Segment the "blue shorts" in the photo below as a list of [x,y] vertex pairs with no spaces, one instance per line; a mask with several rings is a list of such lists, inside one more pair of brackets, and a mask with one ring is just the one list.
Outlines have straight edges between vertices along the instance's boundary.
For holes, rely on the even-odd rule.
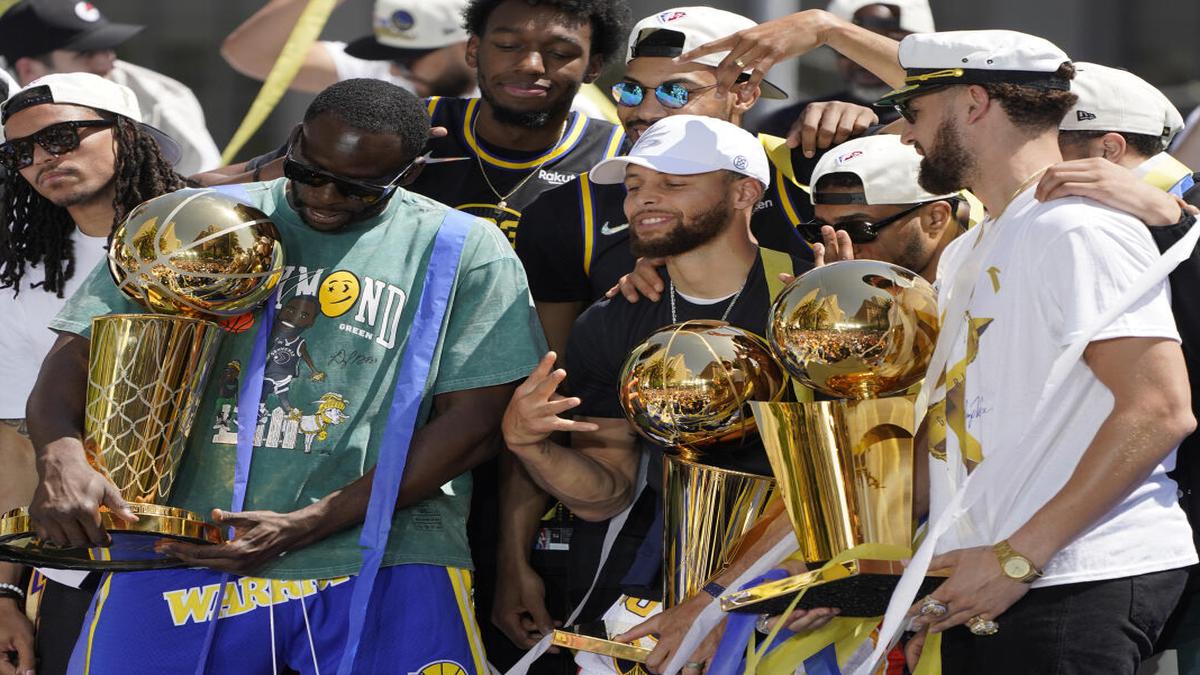
[[[203,569],[111,573],[99,587],[72,654],[69,672],[73,675],[191,675],[196,672],[224,573]],[[348,608],[356,576],[317,580],[272,580],[247,577],[228,578],[207,666],[208,673],[273,674],[285,666],[304,674],[336,673],[346,639]],[[379,570],[353,672],[434,675],[487,675],[486,659],[472,611],[470,574],[463,569],[408,563]]]

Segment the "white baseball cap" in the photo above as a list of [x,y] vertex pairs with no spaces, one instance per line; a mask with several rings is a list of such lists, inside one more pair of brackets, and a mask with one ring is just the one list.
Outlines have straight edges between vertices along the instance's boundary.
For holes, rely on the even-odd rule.
[[[94,74],[83,72],[48,74],[31,82],[0,105],[0,123],[6,123],[12,114],[36,105],[49,104],[79,105],[123,116],[136,123],[157,141],[162,157],[172,164],[177,163],[182,155],[179,145],[167,134],[148,124],[144,123],[136,96],[130,88]],[[43,90],[28,96],[17,96],[23,93],[38,89]]]
[[[625,63],[638,57],[666,57],[673,58],[708,43],[758,25],[752,20],[738,14],[709,7],[698,6],[673,8],[644,18],[635,25],[629,36]],[[767,99],[787,99],[787,94],[781,88],[763,79],[760,84],[761,96]],[[695,59],[695,63],[717,67],[730,52],[722,51]],[[752,73],[753,68],[746,68],[745,73]]]
[[1092,63],[1076,62],[1076,75],[1071,84],[1071,91],[1078,96],[1078,101],[1066,114],[1060,125],[1060,131],[1089,131],[1122,132],[1162,137],[1164,149],[1184,125],[1184,119],[1172,103],[1161,91],[1131,72]]
[[372,26],[373,34],[355,40],[347,45],[345,51],[348,55],[367,60],[399,60],[410,59],[467,40],[468,35],[463,25],[463,13],[467,4],[466,0],[377,0],[374,7]]
[[[810,180],[811,190],[810,197],[812,204],[839,204],[854,203],[872,205],[889,205],[912,204],[954,197],[955,194],[935,195],[923,189],[918,182],[921,157],[913,147],[902,143],[899,136],[892,134],[880,134],[854,139],[828,150],[817,163]],[[815,189],[822,177],[836,173],[848,173],[857,176],[862,184],[862,194],[820,193]]]
[[[883,0],[882,2],[873,0],[832,0],[827,7],[827,11],[846,21],[853,22],[870,29],[882,28],[887,29],[897,29],[911,33],[924,33],[936,31],[931,9],[927,0]],[[855,21],[855,15],[860,9],[873,5],[884,5],[894,10],[897,23],[893,25],[882,25],[875,23],[862,23]]]
[[1020,32],[1004,30],[977,30],[913,34],[904,38],[899,45],[899,62],[906,71],[905,86],[891,92],[874,104],[878,106],[890,106],[942,86],[970,84],[1007,83],[1049,90],[1070,90],[1070,80],[1056,75],[1059,68],[1070,60],[1066,53],[1047,40]]
[[662,173],[678,175],[692,175],[727,169],[756,179],[766,187],[770,184],[770,165],[766,153],[758,139],[752,134],[729,122],[710,117],[691,115],[672,115],[659,120],[645,131],[627,155],[607,159],[600,162],[588,173],[592,181],[599,184],[614,184],[624,182],[627,165],[634,164]]

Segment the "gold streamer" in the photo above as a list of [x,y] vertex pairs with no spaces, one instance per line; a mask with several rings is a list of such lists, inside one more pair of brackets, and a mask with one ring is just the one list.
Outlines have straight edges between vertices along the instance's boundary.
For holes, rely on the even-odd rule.
[[229,165],[236,155],[259,128],[290,86],[307,56],[308,51],[318,38],[338,0],[309,0],[245,117],[222,154],[222,162]]

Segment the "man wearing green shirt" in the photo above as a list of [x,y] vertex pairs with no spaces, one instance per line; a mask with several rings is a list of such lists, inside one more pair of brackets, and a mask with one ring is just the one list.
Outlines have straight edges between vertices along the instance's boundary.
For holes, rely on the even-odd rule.
[[[348,651],[342,671],[476,673],[487,671],[470,608],[470,556],[464,531],[471,490],[469,469],[494,453],[499,419],[516,382],[531,372],[544,348],[521,266],[501,233],[484,221],[469,222],[432,354],[380,570],[371,592],[357,657],[346,647],[351,599],[364,554],[358,543],[388,422],[393,391],[409,338],[418,333],[427,270],[449,207],[398,188],[429,134],[429,119],[419,101],[396,86],[374,80],[348,80],[329,87],[316,98],[290,140],[284,180],[246,185],[242,198],[266,213],[279,227],[288,263],[273,302],[276,319],[266,327],[266,357],[244,508],[229,512],[238,454],[239,406],[230,399],[232,378],[246,378],[263,311],[249,330],[224,336],[215,368],[224,373],[206,387],[170,502],[236,529],[232,542],[211,546],[161,542],[158,549],[204,569],[114,573],[101,585],[72,662],[95,672],[193,673],[202,662],[213,672],[274,673],[281,662],[296,670],[333,672]],[[90,319],[102,314],[141,311],[116,289],[102,264],[52,324],[61,334],[30,399],[29,422],[42,478],[31,509],[42,537],[68,546],[103,546],[109,538],[95,523],[99,506],[130,515],[113,486],[86,464],[80,438]],[[22,114],[8,110],[11,125]]]

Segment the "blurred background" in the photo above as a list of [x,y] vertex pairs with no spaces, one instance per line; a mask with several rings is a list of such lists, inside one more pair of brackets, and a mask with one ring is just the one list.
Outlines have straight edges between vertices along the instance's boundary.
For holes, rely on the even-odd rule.
[[[930,0],[938,30],[1005,28],[1036,34],[1055,42],[1076,60],[1092,61],[1133,71],[1164,91],[1185,115],[1200,102],[1200,4],[1195,0],[1161,0],[1152,4],[1122,0],[1007,0],[1003,2],[967,2],[960,0]],[[217,53],[224,37],[266,2],[262,0],[220,0],[201,2],[150,0],[96,0],[96,4],[111,21],[145,24],[149,28],[116,50],[119,58],[160,71],[190,86],[203,105],[211,134],[223,150],[256,94],[260,83],[235,73]],[[824,49],[773,70],[771,80],[788,90],[794,101],[839,89],[832,53]],[[280,144],[312,96],[289,92],[240,156],[245,159]],[[334,12],[322,35],[323,39],[350,40],[370,33],[372,0],[349,0]],[[762,21],[802,9],[824,8],[827,2],[803,0],[720,0],[708,3]],[[630,0],[635,19],[677,5],[669,0]],[[605,81],[615,78],[620,71],[606,73]]]

